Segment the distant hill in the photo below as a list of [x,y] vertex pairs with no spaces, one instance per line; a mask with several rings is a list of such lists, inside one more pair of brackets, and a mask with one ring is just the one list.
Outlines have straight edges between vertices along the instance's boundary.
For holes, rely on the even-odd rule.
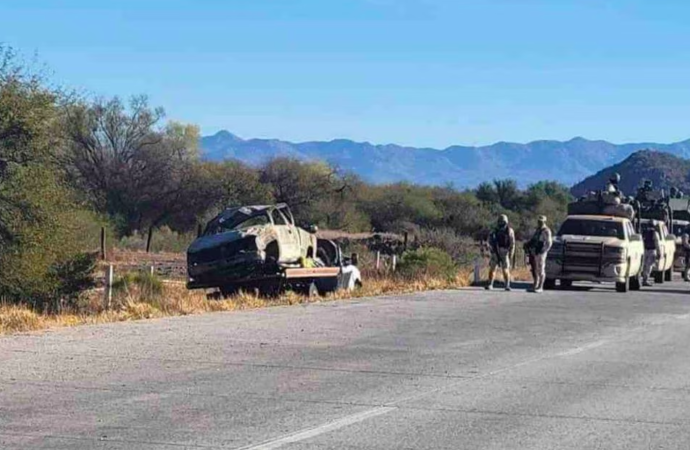
[[668,190],[672,187],[677,187],[686,193],[690,193],[690,160],[681,158],[668,153],[650,150],[637,151],[621,162],[606,168],[589,177],[572,187],[571,191],[576,197],[588,192],[603,189],[612,174],[617,173],[621,174],[621,181],[620,188],[625,195],[633,195],[643,179],[648,179],[652,181],[655,188],[663,188]]
[[221,131],[213,135],[202,138],[201,145],[205,158],[212,160],[236,159],[255,165],[277,156],[287,156],[307,160],[324,160],[344,170],[356,173],[368,181],[376,183],[403,181],[432,185],[442,185],[451,183],[457,187],[473,187],[481,182],[498,178],[515,178],[522,186],[545,179],[558,181],[567,185],[572,185],[599,171],[624,159],[639,149],[653,148],[686,158],[690,157],[690,140],[672,144],[645,143],[616,145],[605,141],[592,141],[582,138],[575,138],[565,142],[557,141],[536,141],[526,144],[502,142],[483,147],[453,146],[443,149],[407,147],[393,144],[379,145],[342,139],[325,142],[309,142],[295,143],[273,139],[243,139],[227,131]]

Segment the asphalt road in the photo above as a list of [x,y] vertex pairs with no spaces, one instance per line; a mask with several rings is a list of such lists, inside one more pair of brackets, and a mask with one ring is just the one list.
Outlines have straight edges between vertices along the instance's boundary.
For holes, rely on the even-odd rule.
[[274,449],[685,449],[690,448],[690,285],[666,283],[663,288],[618,295],[611,288],[550,292],[543,294],[475,290],[443,292],[208,315],[55,330],[42,334],[0,337],[0,449]]

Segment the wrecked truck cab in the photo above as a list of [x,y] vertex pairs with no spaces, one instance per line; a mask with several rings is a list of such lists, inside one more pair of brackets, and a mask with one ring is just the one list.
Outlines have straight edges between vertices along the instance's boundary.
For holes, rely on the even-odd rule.
[[210,221],[202,234],[190,246],[187,251],[188,285],[190,289],[198,288],[217,287],[243,280],[274,275],[283,267],[298,264],[302,258],[312,258],[316,255],[317,243],[315,235],[295,226],[293,215],[286,204],[245,206],[227,209]]

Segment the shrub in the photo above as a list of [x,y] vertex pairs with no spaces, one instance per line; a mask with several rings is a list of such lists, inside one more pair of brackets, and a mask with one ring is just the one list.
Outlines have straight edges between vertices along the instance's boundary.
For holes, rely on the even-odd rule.
[[128,299],[134,299],[137,301],[155,303],[160,299],[163,293],[163,282],[155,275],[145,272],[127,273],[115,280],[113,284],[113,294],[114,298],[122,302]]
[[441,250],[449,255],[456,264],[460,266],[470,264],[479,254],[479,248],[474,240],[465,236],[459,236],[453,229],[447,228],[440,228],[438,229],[424,229],[418,230],[415,234],[415,244],[416,248],[433,248]]
[[420,248],[420,249],[404,252],[398,265],[398,270],[401,275],[406,277],[415,278],[424,276],[429,277],[435,277],[447,279],[452,279],[456,277],[458,268],[449,254],[439,249],[433,248]]

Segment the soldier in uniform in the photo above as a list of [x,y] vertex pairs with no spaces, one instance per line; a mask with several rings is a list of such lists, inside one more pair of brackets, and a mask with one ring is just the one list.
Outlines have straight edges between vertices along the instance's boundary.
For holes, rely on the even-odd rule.
[[661,239],[657,229],[657,221],[652,220],[648,227],[643,231],[644,251],[643,280],[643,286],[652,286],[649,279],[656,262],[661,257]]
[[688,225],[683,231],[681,238],[681,242],[683,259],[683,277],[684,281],[690,281],[689,275],[690,273],[690,225]]
[[606,187],[606,191],[613,194],[617,195],[619,197],[623,197],[623,195],[621,191],[620,190],[619,185],[621,177],[618,173],[614,173],[609,180]]
[[489,241],[491,253],[488,284],[486,290],[492,290],[494,286],[496,268],[500,266],[502,270],[505,284],[505,291],[511,291],[510,282],[511,282],[510,267],[515,251],[515,237],[514,230],[510,227],[507,216],[503,214],[498,219],[496,227],[489,236]]
[[529,251],[533,264],[532,271],[534,279],[534,285],[532,291],[538,293],[543,292],[543,287],[546,275],[545,270],[547,254],[552,245],[552,235],[551,231],[546,224],[547,220],[545,216],[538,216],[537,223],[537,228],[529,243]]

